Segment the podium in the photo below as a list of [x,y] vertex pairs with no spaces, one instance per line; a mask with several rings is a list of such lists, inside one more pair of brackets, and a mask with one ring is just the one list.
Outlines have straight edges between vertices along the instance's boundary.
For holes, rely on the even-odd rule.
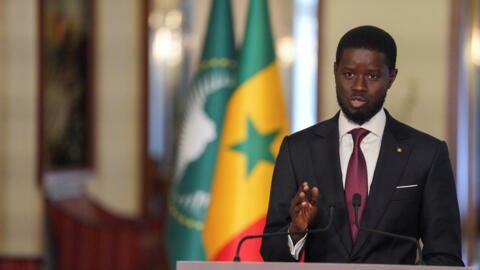
[[263,263],[253,262],[205,262],[183,261],[179,261],[177,264],[177,270],[388,270],[444,270],[473,270],[473,267],[455,267],[441,266],[393,265],[369,264],[352,264],[330,263],[295,263],[267,262]]

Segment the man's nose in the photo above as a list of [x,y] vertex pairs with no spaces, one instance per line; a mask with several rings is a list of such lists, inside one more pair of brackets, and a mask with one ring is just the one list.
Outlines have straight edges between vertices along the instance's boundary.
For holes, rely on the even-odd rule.
[[356,91],[365,91],[366,89],[366,82],[364,76],[357,76],[354,82],[352,89]]

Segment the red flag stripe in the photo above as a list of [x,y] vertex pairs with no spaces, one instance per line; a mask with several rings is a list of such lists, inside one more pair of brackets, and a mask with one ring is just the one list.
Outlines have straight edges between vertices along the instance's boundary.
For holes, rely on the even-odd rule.
[[[265,216],[259,220],[252,225],[236,236],[228,243],[224,247],[217,255],[214,259],[216,261],[233,261],[236,251],[237,246],[240,240],[244,237],[248,235],[259,234],[263,233],[263,228],[264,230],[266,220],[266,216]],[[242,261],[262,262],[263,260],[260,254],[261,237],[257,239],[249,239],[244,242],[240,253],[240,257]]]
[[[238,235],[223,248],[214,259],[214,261],[233,261],[239,241],[244,237],[248,235],[262,234],[265,226],[266,216],[254,224]],[[263,259],[260,254],[261,238],[256,239],[249,239],[245,241],[242,246],[240,253],[240,257],[242,261],[263,262]],[[303,251],[299,262],[303,263],[305,259],[305,253]]]

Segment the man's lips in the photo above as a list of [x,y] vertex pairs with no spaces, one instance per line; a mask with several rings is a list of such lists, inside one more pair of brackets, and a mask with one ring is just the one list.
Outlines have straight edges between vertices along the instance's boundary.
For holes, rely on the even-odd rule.
[[354,96],[356,97],[351,97],[349,101],[350,101],[351,106],[354,108],[359,108],[366,104],[367,102],[367,100],[362,97]]

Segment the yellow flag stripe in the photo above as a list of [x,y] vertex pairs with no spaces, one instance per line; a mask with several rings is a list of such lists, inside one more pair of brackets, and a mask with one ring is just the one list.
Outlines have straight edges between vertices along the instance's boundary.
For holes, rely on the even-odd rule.
[[218,160],[211,192],[211,201],[208,212],[203,237],[208,259],[214,258],[224,245],[228,243],[231,239],[265,215],[267,211],[271,180],[274,164],[266,161],[259,161],[247,177],[247,156],[243,153],[232,150],[232,146],[244,141],[247,136],[247,119],[251,120],[259,133],[266,134],[279,131],[278,135],[270,146],[271,153],[276,157],[283,137],[289,132],[289,128],[279,73],[275,62],[241,85],[236,91],[229,102],[225,118],[225,122],[220,145]]

